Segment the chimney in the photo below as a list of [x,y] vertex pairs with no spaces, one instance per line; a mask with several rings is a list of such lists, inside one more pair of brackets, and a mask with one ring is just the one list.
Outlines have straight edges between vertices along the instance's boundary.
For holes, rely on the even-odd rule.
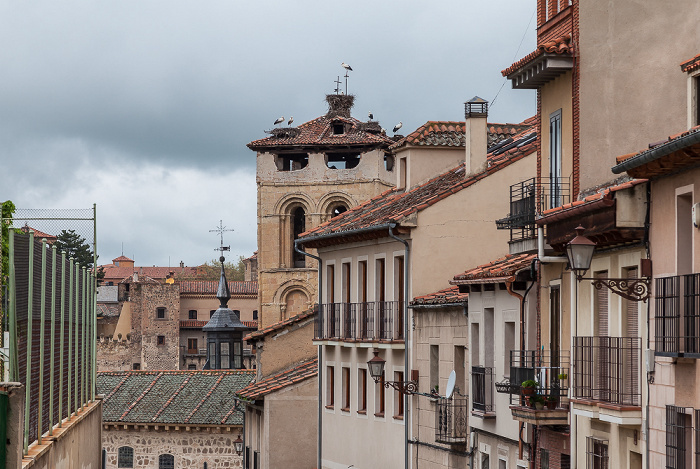
[[466,175],[469,176],[484,171],[487,167],[486,163],[487,147],[487,126],[488,102],[482,98],[476,96],[465,103],[465,136],[466,158]]
[[180,267],[181,269],[184,268],[184,263],[182,260],[180,263]]
[[133,275],[133,280],[135,283],[139,281],[139,276],[138,272],[134,272]]

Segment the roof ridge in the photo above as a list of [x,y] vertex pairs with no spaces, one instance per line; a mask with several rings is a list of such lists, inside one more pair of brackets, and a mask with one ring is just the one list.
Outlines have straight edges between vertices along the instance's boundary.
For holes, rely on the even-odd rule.
[[109,398],[117,392],[117,391],[123,384],[128,378],[129,374],[127,373],[122,379],[118,385],[116,386],[115,387],[110,394],[105,397],[105,400]]
[[[194,374],[189,372],[187,378],[182,382],[180,386],[170,397],[163,405],[161,408],[154,416],[151,420],[153,422],[157,421],[156,420],[165,410],[173,401],[179,394],[182,389],[187,385]],[[185,370],[188,371],[190,370]]]
[[140,402],[160,378],[164,374],[160,371],[155,377],[151,383],[144,389],[139,397],[132,403],[131,403],[119,418],[119,420],[124,419],[129,412]]
[[189,423],[189,421],[195,414],[199,409],[208,399],[212,395],[213,391],[217,388],[223,379],[224,375],[222,373],[218,378],[213,386],[209,390],[203,399],[197,405],[192,411],[188,417],[184,421],[185,423]]

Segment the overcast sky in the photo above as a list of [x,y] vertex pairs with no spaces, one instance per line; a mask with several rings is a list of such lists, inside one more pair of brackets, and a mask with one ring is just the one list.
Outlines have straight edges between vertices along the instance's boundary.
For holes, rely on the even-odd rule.
[[[364,120],[370,110],[387,130],[402,120],[405,135],[428,120],[463,120],[464,102],[476,95],[492,101],[505,81],[499,72],[535,48],[535,0],[447,1],[271,1],[209,0],[200,2],[131,0],[107,1],[36,1],[0,0],[0,200],[11,199],[18,208],[88,208],[97,203],[99,263],[106,263],[123,253],[141,265],[197,265],[217,257],[218,235],[209,232],[221,221],[235,232],[225,234],[224,243],[232,246],[232,257],[251,254],[256,248],[256,207],[255,154],[244,145],[264,136],[278,116],[293,117],[296,125],[326,113],[325,94],[332,92],[343,61],[352,65],[348,91],[356,96],[353,116]],[[490,122],[519,122],[536,113],[534,92],[512,90],[507,82],[490,110]]]

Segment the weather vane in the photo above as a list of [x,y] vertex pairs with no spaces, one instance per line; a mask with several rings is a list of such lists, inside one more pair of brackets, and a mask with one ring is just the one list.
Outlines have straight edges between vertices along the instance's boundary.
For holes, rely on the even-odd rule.
[[[213,230],[209,230],[209,232],[217,232],[220,236],[220,247],[215,249],[216,251],[220,251],[222,258],[224,251],[230,251],[230,246],[224,246],[223,239],[224,232],[230,231],[234,231],[234,229],[228,229],[223,225],[223,221],[220,219],[220,223],[217,228]],[[223,262],[223,260],[220,261]]]

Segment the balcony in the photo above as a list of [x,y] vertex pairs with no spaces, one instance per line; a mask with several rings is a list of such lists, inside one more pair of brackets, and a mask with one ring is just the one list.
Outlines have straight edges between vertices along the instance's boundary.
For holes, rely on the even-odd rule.
[[700,273],[660,278],[655,279],[655,308],[656,314],[655,323],[656,349],[655,354],[662,356],[700,358]]
[[350,341],[404,341],[403,301],[379,301],[377,302],[347,303],[331,303],[320,305],[315,320],[315,340],[328,340],[332,339]]
[[495,418],[494,399],[494,372],[492,367],[472,366],[471,378],[472,386],[472,415],[484,418]]
[[[510,358],[510,381],[496,383],[496,387],[499,392],[506,392],[510,394],[511,412],[514,420],[535,425],[566,425],[568,421],[569,406],[568,391],[568,383],[570,363],[570,356],[568,351],[562,351],[558,352],[529,350],[523,351],[511,351]],[[527,380],[533,380],[537,382],[537,387],[532,391],[532,396],[525,396],[521,384]]]
[[436,427],[435,441],[440,443],[449,444],[466,444],[468,432],[467,427],[468,398],[452,398],[450,399],[439,399],[436,411]]
[[536,248],[534,241],[536,237],[536,229],[535,220],[537,215],[550,208],[556,207],[570,202],[570,182],[568,178],[540,178],[539,183],[537,178],[531,178],[510,186],[510,213],[505,217],[496,221],[497,229],[510,229],[510,239],[509,243],[511,254],[515,254]]
[[612,337],[590,336],[588,337],[574,337],[574,364],[572,398],[575,413],[593,418],[620,424],[641,425],[641,372],[640,367],[641,337]]

